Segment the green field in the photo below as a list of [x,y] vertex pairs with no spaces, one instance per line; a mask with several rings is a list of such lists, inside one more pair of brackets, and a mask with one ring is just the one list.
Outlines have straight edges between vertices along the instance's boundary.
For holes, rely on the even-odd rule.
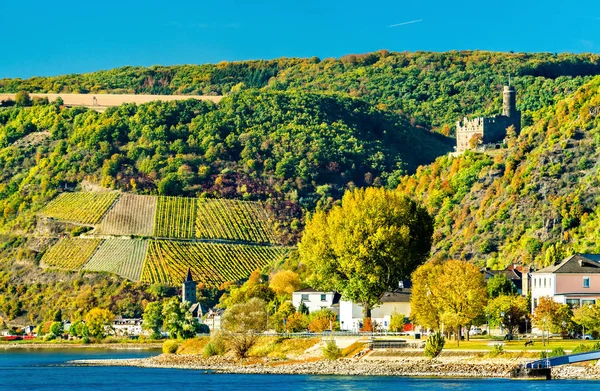
[[62,193],[46,205],[47,206],[38,213],[43,216],[65,221],[83,224],[96,224],[111,206],[120,194],[117,192],[107,192],[103,193],[85,192],[74,192],[72,193]]
[[110,272],[133,281],[139,281],[146,252],[148,241],[144,240],[118,239],[106,239],[92,257],[83,267],[84,270]]

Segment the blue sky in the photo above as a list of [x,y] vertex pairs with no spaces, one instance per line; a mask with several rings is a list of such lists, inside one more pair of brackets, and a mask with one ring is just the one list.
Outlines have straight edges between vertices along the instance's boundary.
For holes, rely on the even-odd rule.
[[497,51],[590,52],[600,53],[600,5],[597,0],[547,1],[530,0],[490,2],[483,0],[456,1],[436,0],[355,1],[285,1],[263,0],[259,1],[149,0],[136,2],[128,0],[80,1],[0,0],[0,28],[3,33],[0,55],[0,78],[40,76],[88,72],[128,65],[143,65],[200,64],[210,62],[316,56],[324,58],[386,49],[392,51],[418,50],[437,51],[476,49]]

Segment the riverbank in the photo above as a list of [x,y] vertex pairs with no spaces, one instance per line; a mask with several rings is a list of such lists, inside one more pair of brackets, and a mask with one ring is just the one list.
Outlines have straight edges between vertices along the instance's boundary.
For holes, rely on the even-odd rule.
[[157,343],[151,342],[153,343],[93,343],[89,344],[75,343],[0,343],[0,350],[5,349],[5,350],[14,349],[79,349],[83,348],[90,349],[128,349],[135,350],[146,349],[153,350],[162,348],[162,342]]
[[[169,368],[199,370],[215,373],[244,374],[291,374],[314,375],[383,376],[434,377],[465,378],[508,378],[512,368],[531,360],[526,358],[486,358],[468,355],[442,357],[432,360],[410,354],[404,357],[395,351],[393,355],[388,357],[379,355],[375,357],[366,356],[360,359],[341,359],[337,360],[311,359],[300,361],[291,361],[272,359],[253,359],[241,361],[230,358],[217,357],[205,358],[200,355],[163,355],[142,359],[106,360],[81,360],[69,363],[79,366],[130,366],[148,368]],[[584,366],[565,366],[552,369],[553,378],[562,379],[600,379],[600,367],[588,364]]]

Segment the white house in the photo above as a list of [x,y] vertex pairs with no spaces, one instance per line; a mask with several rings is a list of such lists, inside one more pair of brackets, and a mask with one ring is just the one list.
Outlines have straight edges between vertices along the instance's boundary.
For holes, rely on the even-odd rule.
[[113,334],[116,336],[139,336],[142,332],[142,319],[138,318],[116,318],[113,322]]
[[339,315],[339,304],[341,296],[339,293],[330,291],[331,292],[324,292],[316,290],[312,288],[307,288],[293,292],[292,299],[292,303],[297,310],[302,303],[308,308],[309,312],[317,311],[323,309],[329,309],[337,315]]
[[212,308],[214,309],[209,309],[203,322],[205,324],[208,326],[210,331],[217,331],[221,329],[221,318],[224,313],[224,309]]
[[[386,292],[382,298],[380,305],[372,309],[371,314],[371,319],[383,330],[388,330],[392,314],[395,312],[399,314],[403,314],[406,318],[410,316],[411,310],[410,303],[411,289],[405,289],[395,292]],[[349,301],[342,300],[340,303],[340,315],[339,317],[341,329],[356,332],[361,328],[364,316],[362,305]]]

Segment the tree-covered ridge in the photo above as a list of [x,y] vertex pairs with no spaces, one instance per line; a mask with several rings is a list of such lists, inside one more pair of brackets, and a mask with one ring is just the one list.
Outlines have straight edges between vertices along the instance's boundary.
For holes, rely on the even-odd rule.
[[570,251],[583,252],[600,252],[600,209],[597,188],[600,183],[599,157],[600,135],[600,76],[569,97],[553,106],[535,113],[533,126],[525,128],[519,138],[508,138],[509,148],[492,157],[482,154],[467,153],[457,158],[445,156],[428,166],[420,168],[415,175],[403,178],[398,189],[404,193],[422,200],[436,219],[436,231],[434,235],[434,253],[436,258],[466,258],[493,266],[514,263],[534,263],[541,266],[559,259]]
[[[251,88],[264,87],[280,90],[296,89],[315,92],[333,92],[350,95],[406,115],[417,125],[436,129],[445,134],[452,134],[455,120],[465,115],[486,115],[499,113],[501,105],[501,88],[510,74],[518,92],[518,107],[525,112],[534,111],[554,103],[573,92],[595,75],[600,74],[600,56],[594,54],[504,53],[469,51],[439,53],[423,52],[392,53],[382,51],[361,55],[350,55],[337,59],[280,59],[268,61],[253,61],[198,65],[139,67],[127,67],[85,74],[41,78],[0,80],[0,92],[16,92],[23,89],[32,92],[91,92],[175,94],[198,94],[219,95],[228,93],[239,83]],[[531,122],[527,113],[524,124]]]
[[62,187],[75,187],[84,180],[110,188],[146,194],[201,196],[265,201],[282,226],[292,230],[287,240],[293,241],[298,232],[302,209],[313,209],[318,202],[326,204],[338,199],[346,188],[373,184],[395,186],[404,170],[413,171],[420,164],[426,164],[450,149],[443,137],[413,127],[402,118],[350,97],[297,92],[247,90],[227,96],[219,105],[193,100],[174,102],[155,102],[138,106],[130,104],[108,109],[103,114],[80,108],[67,108],[52,105],[0,108],[0,198],[0,223],[7,231],[14,228],[31,230],[33,213],[44,205]]

